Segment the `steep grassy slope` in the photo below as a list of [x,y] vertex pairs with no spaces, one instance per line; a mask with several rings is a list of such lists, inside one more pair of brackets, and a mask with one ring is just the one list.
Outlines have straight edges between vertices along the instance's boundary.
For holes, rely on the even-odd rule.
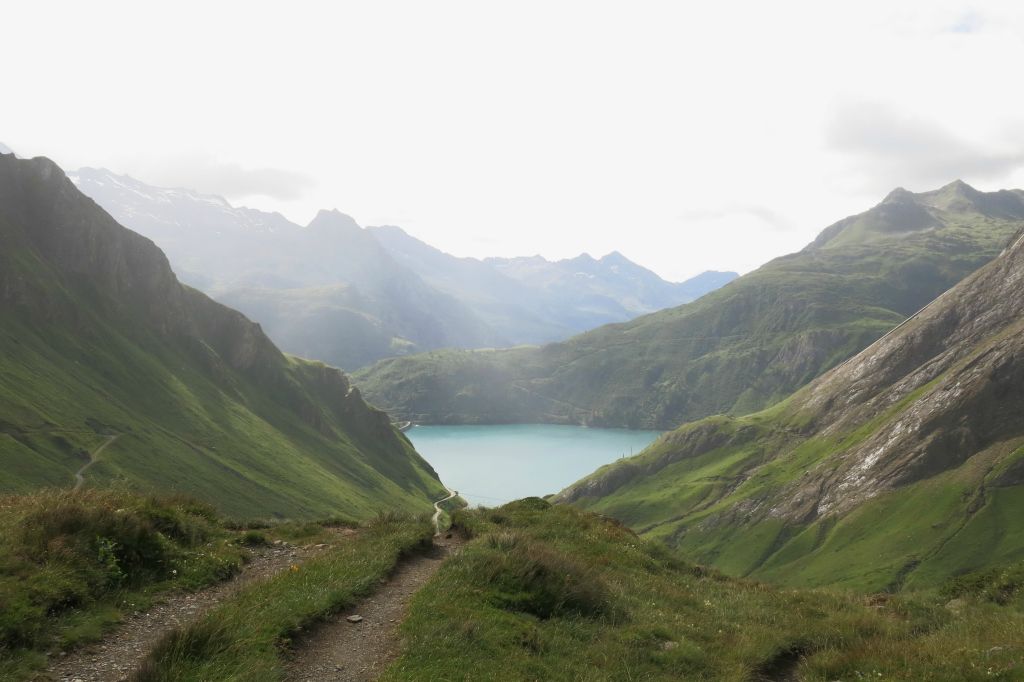
[[1024,623],[1024,563],[994,575],[975,576],[940,595],[862,596],[847,592],[777,589],[758,583],[734,579],[680,561],[658,543],[642,540],[615,522],[566,507],[552,507],[536,498],[515,502],[498,509],[459,511],[454,519],[475,538],[447,562],[414,599],[408,620],[401,626],[408,642],[402,655],[384,675],[384,680],[708,680],[746,682],[766,680],[1015,680],[1024,675],[1024,647],[1019,636]]
[[735,574],[751,575],[791,585],[838,585],[874,589],[929,586],[958,573],[1024,559],[1024,296],[1024,240],[1022,236],[1006,252],[869,348],[772,409],[744,417],[713,417],[677,429],[635,458],[608,466],[564,491],[556,498],[615,516],[650,536],[663,538],[690,556]]
[[427,422],[570,422],[615,426],[669,428],[716,413],[744,414],[770,405],[862,349],[999,252],[1024,221],[1024,192],[981,193],[959,182],[939,190],[917,195],[898,189],[872,210],[837,223],[801,252],[775,260],[695,302],[622,324],[606,326],[556,345],[499,352],[439,352],[383,361],[355,377],[370,401],[406,418]]
[[433,472],[383,414],[368,407],[337,369],[284,356],[257,327],[238,313],[177,282],[163,254],[150,241],[123,228],[76,189],[55,165],[44,159],[22,161],[8,155],[0,159],[0,491],[26,491],[42,485],[69,485],[94,448],[118,435],[87,474],[88,485],[125,479],[135,486],[186,491],[214,503],[229,514],[257,516],[341,513],[358,519],[384,508],[429,509],[429,500],[444,491]]

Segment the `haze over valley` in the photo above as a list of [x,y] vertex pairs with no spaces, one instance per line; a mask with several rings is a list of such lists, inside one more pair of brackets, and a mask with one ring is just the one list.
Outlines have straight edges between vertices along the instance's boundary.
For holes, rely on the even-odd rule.
[[474,348],[546,343],[611,322],[624,322],[643,314],[694,300],[736,277],[736,273],[708,271],[682,283],[670,283],[615,252],[596,260],[587,254],[554,263],[541,258],[457,258],[441,252],[393,226],[364,229],[350,217],[335,210],[323,210],[305,227],[294,224],[278,214],[231,206],[225,199],[188,190],[159,188],[101,169],[85,168],[68,174],[77,187],[128,227],[148,237],[167,252],[173,266],[186,282],[255,319],[287,351],[352,370],[384,358],[440,348]]
[[718,680],[745,682],[892,680],[1024,681],[1024,96],[1014,83],[1024,56],[1024,9],[1012,1],[711,3],[379,3],[55,2],[6,7],[0,62],[6,65],[0,151],[0,681],[171,682]]

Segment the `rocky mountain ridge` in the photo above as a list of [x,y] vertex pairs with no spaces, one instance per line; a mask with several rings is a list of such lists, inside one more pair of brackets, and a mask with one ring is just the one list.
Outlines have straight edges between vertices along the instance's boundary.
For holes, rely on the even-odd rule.
[[446,347],[476,348],[551,341],[611,321],[621,321],[696,297],[728,280],[729,274],[702,277],[682,285],[671,284],[622,258],[602,269],[577,276],[577,268],[563,273],[563,263],[547,264],[542,270],[559,274],[540,285],[530,284],[537,272],[526,278],[509,276],[493,263],[452,257],[413,238],[399,228],[362,228],[352,218],[337,211],[321,211],[306,227],[293,224],[279,214],[232,206],[222,198],[183,189],[158,188],[104,169],[85,168],[69,173],[74,183],[123,223],[149,237],[165,250],[181,279],[261,322],[269,335],[287,351],[350,369],[369,364],[381,358]]
[[411,236],[398,226],[369,227],[375,237],[397,259],[437,288],[465,301],[507,341],[504,345],[535,344],[553,341],[612,322],[623,322],[641,315],[694,300],[734,279],[737,273],[709,271],[681,283],[669,283],[615,251],[595,260],[588,254],[552,262],[540,256],[509,258],[490,257],[482,259],[453,257]]
[[480,353],[454,351],[386,360],[356,376],[372,401],[407,419],[429,423],[565,422],[620,427],[670,428],[717,413],[744,414],[769,406],[858,352],[999,253],[1024,220],[1024,203],[1019,192],[980,193],[955,183],[930,194],[896,193],[868,211],[833,224],[804,250],[777,259],[694,302],[593,331],[539,348]]
[[[944,576],[1009,561],[1024,555],[1023,527],[1013,511],[1024,497],[1024,299],[1019,294],[1024,277],[1024,225],[1002,254],[868,348],[815,381],[777,407],[745,418],[714,417],[679,428],[637,457],[599,471],[561,493],[557,499],[609,513],[686,549],[696,556],[735,571],[783,581],[840,582],[883,589],[915,581],[924,584]],[[729,548],[731,542],[754,543],[746,553]]]

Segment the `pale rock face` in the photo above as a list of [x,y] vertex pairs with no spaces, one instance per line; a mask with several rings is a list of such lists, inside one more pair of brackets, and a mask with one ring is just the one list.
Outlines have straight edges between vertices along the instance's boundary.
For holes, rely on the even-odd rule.
[[[875,496],[957,467],[988,448],[1024,437],[1024,424],[1019,417],[1024,408],[1024,296],[1019,295],[1024,273],[1024,235],[993,260],[868,348],[798,392],[787,407],[788,413],[803,415],[805,422],[790,444],[813,438],[834,440],[872,423],[878,425],[863,441],[822,461],[786,486],[748,500],[704,521],[704,525],[771,517],[804,524],[820,517],[845,514]],[[724,445],[723,436],[711,424],[665,437],[678,440],[676,447],[657,462],[628,463],[591,477],[559,494],[563,501],[606,495],[640,475],[652,475],[672,462],[704,454]],[[756,475],[757,467],[744,473],[744,480]],[[778,450],[782,457],[792,445],[781,445]],[[735,435],[736,442],[747,442],[740,433]],[[709,429],[707,437],[696,437]]]

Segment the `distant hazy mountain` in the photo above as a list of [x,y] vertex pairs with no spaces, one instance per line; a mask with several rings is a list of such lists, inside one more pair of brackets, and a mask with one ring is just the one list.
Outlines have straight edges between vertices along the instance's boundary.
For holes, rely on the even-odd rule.
[[412,271],[396,262],[374,238],[347,216],[336,211],[321,211],[307,227],[296,225],[279,214],[232,206],[222,198],[182,189],[158,188],[106,170],[85,168],[68,174],[74,183],[122,223],[156,242],[166,253],[182,279],[257,320],[285,350],[351,369],[376,360],[405,352],[445,347],[484,347],[501,341],[471,310],[452,297],[431,287]]
[[0,154],[14,154],[13,150],[12,150],[1,142],[0,143]]
[[285,350],[351,370],[383,358],[439,348],[480,348],[552,341],[610,322],[626,321],[644,313],[692,300],[735,277],[735,273],[707,273],[682,284],[669,283],[615,253],[596,261],[588,256],[552,263],[540,258],[474,260],[452,257],[392,227],[363,229],[352,218],[336,211],[321,211],[307,227],[296,225],[279,214],[232,206],[222,198],[185,189],[159,188],[104,169],[84,168],[68,174],[72,181],[120,222],[154,241],[164,250],[180,278],[261,323],[270,337]]
[[692,301],[736,278],[734,272],[706,272],[682,283],[669,283],[616,251],[597,260],[586,254],[574,258],[553,262],[539,256],[515,258],[459,258],[443,252],[409,235],[397,226],[368,228],[394,258],[437,288],[459,298],[496,329],[499,335],[516,344],[532,344],[553,341],[612,322],[623,322],[644,314]]

